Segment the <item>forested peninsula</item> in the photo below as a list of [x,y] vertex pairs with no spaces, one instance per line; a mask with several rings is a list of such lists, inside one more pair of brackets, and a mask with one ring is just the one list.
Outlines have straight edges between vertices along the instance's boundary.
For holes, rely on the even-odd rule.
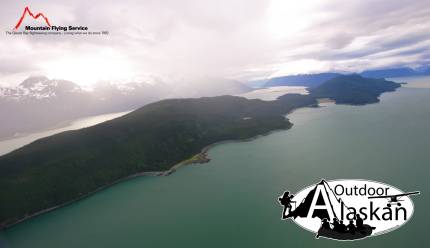
[[273,101],[252,100],[235,96],[226,96],[180,99],[169,99],[146,105],[122,117],[79,130],[69,131],[43,138],[3,156],[0,159],[0,228],[4,228],[38,214],[73,201],[130,176],[167,171],[177,164],[190,159],[201,152],[206,147],[219,141],[248,139],[274,130],[287,129],[293,126],[285,116],[294,109],[309,106],[316,106],[318,98],[330,98],[338,104],[362,105],[379,101],[378,97],[383,93],[396,90],[400,84],[380,79],[370,79],[355,75],[348,75],[333,78],[316,87],[309,89],[310,95],[286,94]]

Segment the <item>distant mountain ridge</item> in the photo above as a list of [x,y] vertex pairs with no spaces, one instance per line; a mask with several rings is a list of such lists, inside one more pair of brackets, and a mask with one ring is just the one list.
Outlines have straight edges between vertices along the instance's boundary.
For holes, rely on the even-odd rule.
[[[325,82],[326,81],[341,75],[352,75],[349,73],[347,74],[343,73],[325,72],[327,73],[305,74],[291,75],[272,78],[268,79],[265,83],[261,84],[265,87],[282,86],[296,86],[315,87]],[[419,69],[415,70],[411,68],[405,67],[399,67],[401,68],[396,68],[373,70],[366,70],[358,74],[364,77],[371,78],[393,78],[397,77],[420,76],[426,76],[430,75],[430,67],[423,67]]]
[[309,89],[310,94],[318,98],[329,98],[336,101],[339,104],[361,105],[379,102],[379,97],[382,93],[395,91],[400,85],[384,79],[365,78],[357,74],[353,74],[351,75],[342,75],[329,80],[319,86]]
[[365,77],[376,78],[391,78],[400,77],[419,76],[423,76],[430,75],[430,68],[429,68],[422,70],[415,70],[411,68],[403,67],[401,68],[384,69],[378,70],[369,70],[363,71],[363,72],[359,74]]
[[297,86],[314,87],[319,85],[325,82],[326,81],[341,75],[343,74],[335,73],[319,73],[317,74],[306,74],[286,76],[272,78],[267,81],[264,86],[266,87],[279,86]]
[[25,98],[41,99],[46,98],[54,97],[58,96],[62,94],[73,93],[83,93],[82,89],[77,85],[72,82],[65,80],[50,80],[46,77],[42,76],[36,77],[29,77],[16,87],[0,87],[0,97],[4,100],[21,100]]
[[82,117],[94,115],[132,110],[152,102],[167,98],[178,97],[190,97],[213,96],[229,94],[241,94],[252,89],[236,81],[223,79],[212,79],[202,84],[195,82],[179,85],[168,82],[158,82],[154,83],[138,82],[117,83],[103,82],[96,85],[92,90],[84,89],[77,84],[66,80],[52,79],[42,76],[29,77],[16,87],[0,87],[0,116],[8,116],[2,119],[2,125],[0,129],[0,139],[12,137],[18,133],[24,133],[47,129],[67,121]]

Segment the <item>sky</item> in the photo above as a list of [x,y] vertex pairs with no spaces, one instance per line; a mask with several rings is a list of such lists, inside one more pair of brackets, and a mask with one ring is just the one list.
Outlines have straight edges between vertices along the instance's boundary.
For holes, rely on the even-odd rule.
[[[0,86],[18,84],[28,76],[43,75],[53,78],[70,80],[84,86],[106,81],[117,82],[147,80],[185,80],[202,77],[221,77],[246,81],[284,75],[327,71],[358,72],[367,69],[407,66],[414,67],[430,64],[430,0],[392,0],[388,1],[370,0],[307,0],[303,1],[277,0],[114,0],[36,0],[30,1],[0,0],[0,23],[3,33],[0,37]],[[5,31],[12,31],[26,5],[35,13],[42,12],[49,18],[52,25],[65,26],[87,26],[92,31],[108,31],[110,35],[90,36],[7,36]],[[34,26],[44,25],[42,21],[28,18],[23,23]]]

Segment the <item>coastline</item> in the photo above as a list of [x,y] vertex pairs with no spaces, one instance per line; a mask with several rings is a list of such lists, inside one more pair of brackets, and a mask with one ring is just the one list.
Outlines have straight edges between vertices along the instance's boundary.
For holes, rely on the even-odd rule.
[[[33,218],[55,210],[67,206],[91,196],[107,188],[134,178],[145,176],[168,176],[175,172],[180,168],[187,165],[194,164],[201,164],[210,162],[210,158],[208,156],[208,151],[214,147],[218,145],[229,143],[240,142],[248,142],[259,138],[265,136],[269,135],[275,132],[287,130],[291,128],[293,125],[292,122],[289,128],[272,130],[265,133],[256,135],[252,137],[244,139],[239,139],[225,140],[213,143],[202,148],[201,151],[190,158],[180,162],[174,165],[169,169],[164,171],[159,171],[139,172],[117,180],[111,183],[107,184],[67,202],[39,211],[12,222],[8,223],[0,223],[0,230],[4,230],[12,227],[17,224],[21,223]],[[287,115],[293,112],[295,110],[291,110]]]
[[[68,205],[78,201],[90,196],[102,190],[119,183],[131,179],[142,176],[167,176],[171,174],[181,167],[186,165],[198,163],[206,163],[210,161],[208,157],[208,151],[217,145],[234,142],[248,142],[263,136],[265,136],[278,131],[283,131],[292,128],[293,123],[289,122],[290,123],[289,127],[270,130],[264,133],[258,134],[249,138],[239,139],[225,140],[213,143],[202,148],[201,151],[190,158],[173,165],[170,169],[163,171],[158,171],[142,172],[133,174],[123,178],[117,180],[107,184],[67,202],[33,213],[15,221],[13,221],[0,223],[0,231],[11,227],[19,223],[21,223],[32,218],[52,211],[57,209]],[[327,99],[319,99],[323,101],[317,103],[299,107],[291,110],[284,115],[287,122],[288,120],[287,116],[295,111],[303,108],[316,107],[325,107],[319,104],[327,102]],[[379,98],[378,96],[378,101],[373,103],[379,103]],[[333,104],[337,104],[335,100]],[[354,105],[352,104],[345,104],[348,105]]]

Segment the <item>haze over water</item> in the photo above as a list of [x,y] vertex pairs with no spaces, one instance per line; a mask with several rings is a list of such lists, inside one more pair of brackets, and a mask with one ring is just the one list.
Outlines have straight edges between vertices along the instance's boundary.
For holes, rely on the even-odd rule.
[[[166,177],[141,177],[116,185],[71,205],[32,219],[2,232],[0,237],[3,241],[0,247],[22,248],[27,247],[189,247],[376,247],[422,247],[427,241],[430,219],[427,213],[430,203],[425,191],[430,187],[429,172],[430,154],[427,150],[430,146],[430,87],[430,78],[394,79],[400,81],[415,81],[393,93],[386,93],[381,98],[381,103],[362,106],[331,105],[319,108],[306,108],[298,110],[288,116],[295,125],[289,130],[276,132],[249,142],[238,142],[219,145],[209,151],[210,163],[185,167]],[[421,195],[413,197],[415,212],[411,220],[399,229],[384,235],[353,242],[340,242],[323,239],[316,240],[313,234],[302,229],[292,222],[280,221],[281,208],[276,199],[285,189],[294,192],[318,181],[322,178],[328,179],[345,178],[361,178],[385,182],[404,191],[421,190]]]
[[23,135],[10,139],[0,140],[0,156],[10,152],[14,150],[30,143],[38,139],[49,136],[59,133],[71,130],[75,130],[84,128],[95,125],[102,122],[117,118],[126,114],[131,111],[124,111],[126,112],[121,112],[106,114],[99,115],[88,117],[80,118],[69,123],[66,126],[62,127]]

